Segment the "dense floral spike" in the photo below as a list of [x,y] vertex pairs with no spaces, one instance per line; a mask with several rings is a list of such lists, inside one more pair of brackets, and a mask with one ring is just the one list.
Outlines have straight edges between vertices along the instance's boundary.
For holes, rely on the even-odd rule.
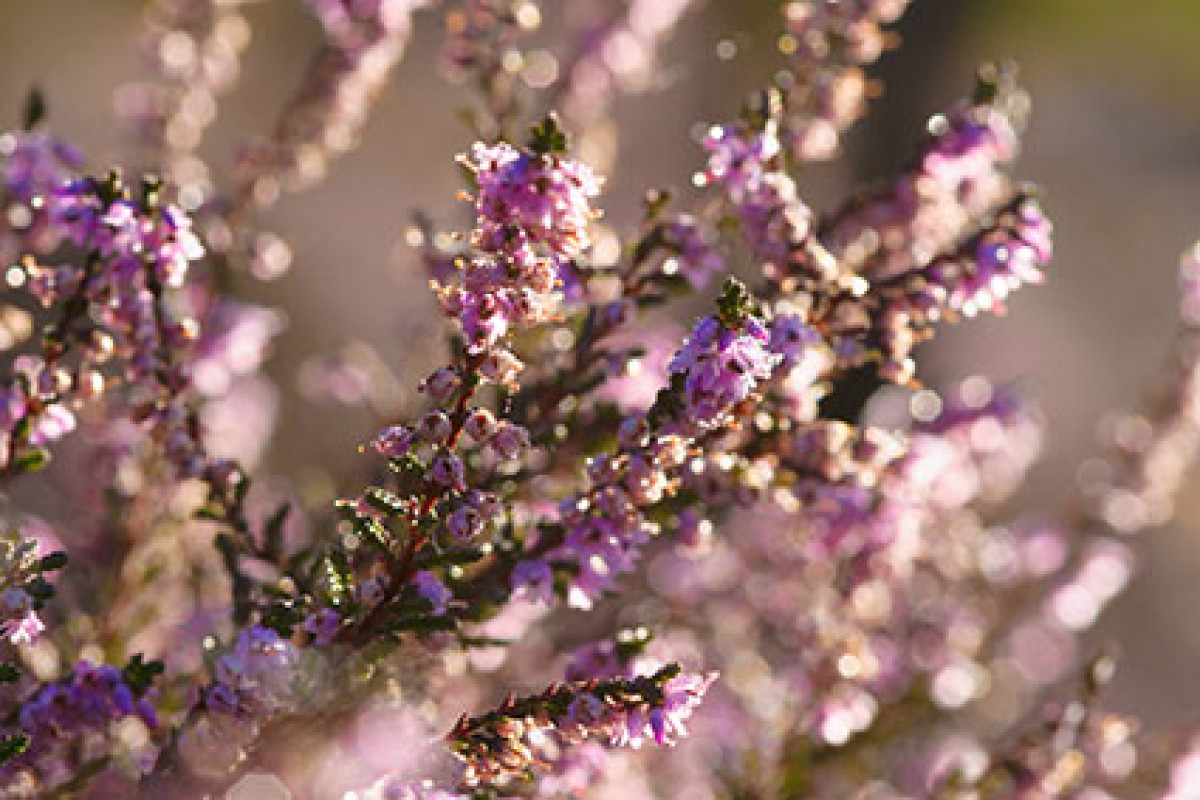
[[1022,284],[1042,282],[1042,270],[1048,263],[1052,252],[1050,224],[1034,197],[1021,193],[997,210],[990,223],[952,251],[938,256],[923,267],[874,282],[864,294],[852,290],[833,296],[823,313],[841,365],[854,366],[873,359],[880,361],[880,376],[898,383],[908,382],[915,374],[912,348],[931,335],[934,324],[955,315],[972,316],[982,311],[1003,312],[1003,299]]
[[[87,178],[62,184],[47,200],[50,223],[86,255],[84,266],[49,267],[26,261],[27,289],[46,307],[56,309],[59,319],[45,333],[44,354],[17,359],[17,376],[5,391],[8,398],[3,430],[7,465],[17,465],[75,427],[71,405],[93,400],[121,381],[128,383],[131,406],[143,408],[134,415],[149,422],[167,457],[184,476],[199,476],[207,466],[187,401],[191,365],[184,354],[197,333],[195,321],[176,317],[168,295],[183,284],[190,263],[204,253],[187,216],[174,206],[161,202],[158,183],[146,182],[137,195],[114,173],[103,181]],[[104,365],[115,357],[123,374],[106,374]]]
[[555,566],[569,575],[568,601],[575,607],[589,609],[598,598],[615,587],[615,578],[634,570],[641,549],[658,531],[658,525],[647,518],[646,510],[677,491],[681,472],[694,441],[707,431],[729,424],[738,405],[749,398],[759,382],[768,379],[783,357],[768,350],[769,335],[761,320],[753,314],[751,299],[739,282],[730,279],[719,303],[719,315],[703,318],[671,364],[672,381],[659,395],[647,415],[630,417],[622,423],[617,452],[595,457],[588,463],[588,489],[560,503],[559,520],[564,532],[561,543],[541,556],[521,562],[512,574],[514,590],[549,600]]
[[552,138],[558,133],[553,118],[548,118],[545,129],[549,138],[540,144],[535,138],[535,149],[519,149],[502,142],[495,145],[476,144],[466,165],[474,172],[477,188],[475,202],[477,216],[474,243],[483,251],[497,255],[521,271],[532,269],[546,256],[561,274],[590,247],[589,227],[596,216],[589,203],[599,193],[601,182],[586,164],[561,157]]
[[478,717],[460,719],[448,736],[453,752],[466,764],[466,781],[471,785],[504,785],[527,776],[538,764],[542,740],[550,738],[572,746],[590,739],[605,741],[614,746],[639,748],[647,740],[662,745],[672,745],[687,732],[684,724],[717,677],[715,673],[704,676],[685,673],[676,665],[668,665],[652,675],[630,679],[597,680],[553,685],[540,695],[518,699],[509,697],[498,709]]
[[770,337],[766,328],[755,318],[747,318],[740,329],[729,327],[717,318],[707,317],[702,320],[669,366],[670,372],[685,377],[686,418],[688,424],[703,429],[715,428],[727,422],[731,410],[748,398],[758,383],[770,378],[782,356],[769,350]]
[[476,183],[476,225],[472,236],[473,250],[464,260],[461,284],[435,285],[447,314],[458,318],[473,354],[491,350],[517,328],[550,320],[561,298],[562,275],[572,273],[572,263],[590,247],[588,227],[595,216],[589,201],[599,192],[599,181],[586,165],[551,153],[520,149],[504,143],[491,146],[477,144],[467,165],[474,171]]
[[[476,177],[476,224],[470,240],[473,247],[460,263],[461,280],[454,284],[434,284],[446,315],[457,319],[467,343],[466,357],[434,372],[425,382],[424,389],[443,410],[430,411],[411,431],[401,427],[388,428],[375,442],[375,449],[391,459],[404,460],[420,442],[433,446],[434,454],[422,465],[428,470],[425,485],[403,506],[410,521],[418,523],[443,499],[451,501],[446,511],[446,526],[453,540],[468,541],[481,532],[497,513],[495,499],[485,492],[468,491],[464,462],[456,450],[462,433],[499,461],[513,461],[531,446],[528,431],[487,409],[468,405],[475,390],[486,380],[512,385],[522,365],[503,345],[518,330],[549,320],[560,302],[558,270],[584,254],[590,245],[588,227],[595,215],[589,201],[599,191],[599,181],[586,165],[566,158],[546,147],[519,149],[504,143],[492,146],[476,145],[469,164]],[[446,610],[450,594],[431,572],[420,577],[419,594],[441,613]],[[534,130],[534,144],[544,144],[558,133],[553,119]],[[365,509],[360,519],[376,515]]]

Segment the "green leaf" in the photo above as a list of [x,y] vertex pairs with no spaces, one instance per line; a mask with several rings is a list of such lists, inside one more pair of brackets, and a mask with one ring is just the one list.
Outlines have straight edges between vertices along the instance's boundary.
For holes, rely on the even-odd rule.
[[125,682],[139,695],[143,694],[151,685],[155,679],[165,671],[164,664],[159,660],[145,661],[143,655],[139,653],[132,656],[122,671]]
[[68,557],[66,553],[62,551],[55,551],[42,557],[39,563],[39,571],[51,571],[60,570],[67,566],[68,562]]
[[722,323],[729,329],[740,329],[745,323],[747,317],[756,313],[757,304],[753,296],[742,282],[733,276],[727,278],[722,288],[722,295],[717,299],[718,315]]
[[414,560],[415,565],[423,569],[439,566],[469,565],[483,558],[484,553],[473,549],[459,549],[439,553],[430,551],[425,551],[418,555]]
[[540,155],[562,155],[566,153],[568,142],[567,136],[560,126],[557,115],[550,113],[541,122],[530,129],[530,134],[527,144],[530,150]]
[[0,738],[0,764],[4,764],[24,752],[27,748],[29,744],[29,737],[23,734],[15,734]]
[[20,670],[14,663],[8,662],[2,662],[0,665],[0,683],[13,683],[19,680],[22,674]]
[[265,539],[267,552],[274,558],[278,558],[282,551],[284,525],[291,511],[291,504],[286,502],[281,504],[265,524]]
[[380,487],[371,486],[367,488],[363,495],[368,504],[379,511],[392,515],[402,513],[405,509],[404,501],[398,496]]
[[15,462],[15,466],[18,473],[28,473],[40,471],[46,467],[50,460],[50,455],[48,451],[43,448],[33,448],[19,455]]
[[40,88],[35,85],[29,90],[25,101],[22,118],[22,126],[24,130],[29,131],[37,127],[45,120],[48,109],[44,94]]
[[389,530],[376,520],[360,517],[354,521],[354,529],[359,538],[375,547],[386,555],[392,552],[392,536]]
[[37,600],[46,600],[50,598],[54,595],[54,587],[41,577],[35,577],[25,584],[22,589]]

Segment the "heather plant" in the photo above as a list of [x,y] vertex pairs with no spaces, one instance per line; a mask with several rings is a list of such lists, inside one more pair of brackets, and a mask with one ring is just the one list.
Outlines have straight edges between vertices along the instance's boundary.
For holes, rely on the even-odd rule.
[[[0,558],[1,783],[3,796],[419,798],[1198,797],[1197,735],[1147,730],[1102,703],[1117,660],[1080,639],[1136,568],[1129,535],[1167,521],[1200,437],[1200,244],[1183,258],[1178,342],[1158,399],[1122,419],[1071,508],[1015,511],[1005,504],[1039,454],[1044,420],[1023,392],[972,375],[947,386],[925,385],[918,347],[958,321],[1002,312],[1016,290],[1044,281],[1054,232],[1035,189],[1012,175],[1030,103],[1012,65],[983,64],[958,103],[933,117],[902,171],[824,211],[804,201],[805,171],[839,154],[841,140],[879,90],[867,72],[891,45],[904,0],[791,0],[778,9],[778,70],[698,138],[691,190],[646,187],[638,223],[601,241],[606,173],[620,163],[613,99],[649,87],[688,0],[628,0],[546,44],[533,0],[310,0],[325,39],[267,132],[249,140],[228,176],[197,151],[237,73],[253,15],[237,0],[153,0],[145,19],[143,76],[115,93],[131,141],[127,162],[97,166],[54,126],[54,100],[32,90],[22,118],[0,140],[0,245],[8,288],[0,312],[7,365],[0,388],[0,469],[7,498]],[[261,370],[285,317],[261,303],[292,254],[262,219],[284,190],[311,188],[352,147],[423,16],[442,21],[441,69],[460,90],[470,144],[445,169],[447,192],[463,199],[463,226],[443,231],[418,209],[408,267],[420,273],[444,322],[437,367],[379,411],[378,433],[357,447],[361,468],[328,504],[285,491],[263,459],[278,401]],[[308,374],[336,397],[376,396],[399,378],[331,360]],[[21,505],[43,481],[74,524],[52,527]],[[867,383],[872,396],[847,410],[846,386]]]

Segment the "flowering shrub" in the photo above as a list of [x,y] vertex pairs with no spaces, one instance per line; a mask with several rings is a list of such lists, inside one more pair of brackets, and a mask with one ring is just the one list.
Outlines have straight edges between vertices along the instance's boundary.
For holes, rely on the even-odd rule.
[[[954,321],[1003,310],[1014,291],[1042,281],[1052,255],[1052,226],[1032,189],[1011,176],[1029,103],[1010,67],[982,66],[970,96],[933,119],[904,171],[823,213],[805,204],[800,177],[811,163],[832,158],[872,94],[866,72],[888,47],[906,0],[792,0],[781,8],[779,72],[695,148],[697,190],[680,196],[648,186],[641,218],[609,259],[598,257],[606,163],[587,164],[575,142],[610,126],[613,98],[645,88],[687,0],[631,0],[556,55],[529,49],[542,12],[533,0],[308,0],[325,38],[299,88],[226,183],[197,154],[221,93],[235,82],[248,25],[237,0],[154,0],[146,18],[147,78],[116,93],[137,145],[136,160],[95,171],[34,91],[21,124],[0,138],[0,249],[7,260],[7,367],[0,390],[0,473],[11,496],[0,554],[3,796],[459,798],[542,797],[1075,797],[1198,796],[1197,739],[1157,736],[1099,704],[1115,661],[1086,654],[1079,639],[1134,571],[1126,535],[1164,521],[1200,437],[1200,248],[1184,257],[1178,350],[1162,401],[1126,421],[1073,518],[1024,515],[1000,525],[999,509],[1037,456],[1043,420],[1024,396],[975,376],[940,391],[924,386],[916,348]],[[365,476],[328,505],[279,492],[260,456],[272,426],[274,393],[259,372],[284,318],[245,296],[291,260],[285,242],[260,227],[260,211],[317,180],[354,141],[423,14],[444,19],[443,69],[471,101],[474,142],[459,159],[469,222],[451,236],[422,220],[413,237],[448,339],[442,359],[362,449]],[[78,525],[57,530],[18,507],[42,480]],[[312,368],[333,396],[368,392],[374,377],[340,364]],[[871,404],[835,418],[831,409],[852,379],[876,387]],[[890,402],[907,413],[885,424],[872,409]],[[659,306],[682,318],[703,307],[682,333]]]

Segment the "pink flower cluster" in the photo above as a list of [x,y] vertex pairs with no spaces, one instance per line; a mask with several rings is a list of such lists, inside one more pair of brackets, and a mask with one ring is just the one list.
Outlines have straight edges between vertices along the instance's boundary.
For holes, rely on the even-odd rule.
[[685,344],[672,361],[669,368],[672,373],[685,376],[686,423],[700,429],[711,429],[725,424],[735,406],[748,398],[759,383],[768,379],[783,357],[769,348],[770,335],[766,327],[753,317],[747,318],[740,330],[728,327],[715,317],[706,317],[700,321]]
[[600,182],[585,164],[548,153],[538,153],[502,143],[494,145],[476,144],[468,164],[474,173],[477,186],[475,201],[476,223],[472,241],[476,249],[464,260],[461,286],[438,286],[445,313],[459,319],[471,349],[480,353],[492,349],[516,327],[548,321],[558,306],[563,275],[590,246],[589,227],[596,215],[589,201],[599,193]]

